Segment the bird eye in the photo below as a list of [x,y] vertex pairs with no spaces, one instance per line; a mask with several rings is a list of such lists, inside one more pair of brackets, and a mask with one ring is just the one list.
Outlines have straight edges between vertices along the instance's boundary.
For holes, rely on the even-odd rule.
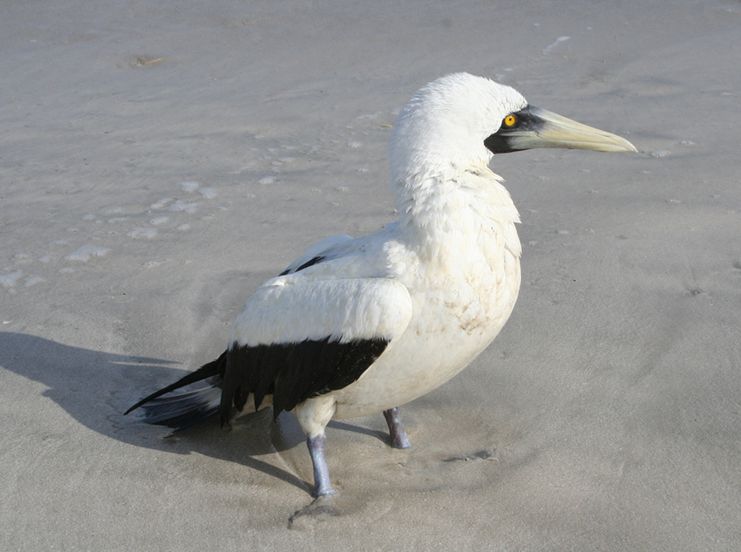
[[513,127],[517,124],[518,120],[517,116],[513,114],[510,114],[505,117],[503,121],[503,125],[508,128],[512,128]]

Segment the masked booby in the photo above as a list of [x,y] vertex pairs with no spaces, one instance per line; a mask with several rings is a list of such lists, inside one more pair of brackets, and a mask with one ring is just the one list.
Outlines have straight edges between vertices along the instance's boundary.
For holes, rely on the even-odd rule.
[[[576,148],[606,152],[637,151],[629,141],[529,104],[516,89],[464,72],[441,77],[420,89],[398,114],[390,144],[390,178],[396,194],[399,219],[373,234],[353,239],[348,236],[331,237],[311,248],[277,276],[267,281],[250,297],[236,321],[226,350],[214,361],[136,403],[126,413],[144,405],[146,422],[177,426],[218,411],[223,425],[249,404],[256,409],[272,405],[276,417],[281,411],[293,411],[305,433],[313,465],[315,497],[334,493],[325,457],[325,428],[329,421],[384,412],[394,447],[405,448],[410,444],[399,417],[398,407],[429,392],[455,376],[492,342],[510,316],[519,292],[521,246],[515,226],[520,216],[501,180],[488,166],[494,155],[534,148]],[[171,395],[177,388],[209,377],[209,387]]]

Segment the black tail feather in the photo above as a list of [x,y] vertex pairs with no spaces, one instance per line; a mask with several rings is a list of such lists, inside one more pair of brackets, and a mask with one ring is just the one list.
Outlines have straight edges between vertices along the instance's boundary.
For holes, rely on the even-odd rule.
[[221,398],[221,392],[220,382],[215,382],[207,386],[185,393],[178,393],[171,396],[154,399],[142,406],[144,412],[143,421],[149,424],[166,426],[178,430],[183,430],[209,418],[218,412]]
[[[221,398],[221,383],[225,369],[227,352],[225,351],[220,357],[173,383],[147,396],[129,408],[124,414],[128,414],[143,405],[145,414],[143,420],[147,423],[167,426],[182,429],[206,418],[217,412]],[[212,378],[206,386],[183,392],[167,397],[159,398],[166,394],[190,384],[204,380]]]

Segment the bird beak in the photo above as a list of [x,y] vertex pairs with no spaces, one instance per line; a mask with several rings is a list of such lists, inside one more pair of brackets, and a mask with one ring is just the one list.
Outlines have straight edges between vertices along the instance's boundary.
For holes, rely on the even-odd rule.
[[636,148],[627,140],[617,135],[585,125],[552,112],[533,106],[529,106],[514,114],[517,122],[510,128],[503,127],[484,141],[486,146],[493,154],[537,148],[554,148],[585,149],[604,152],[637,152]]

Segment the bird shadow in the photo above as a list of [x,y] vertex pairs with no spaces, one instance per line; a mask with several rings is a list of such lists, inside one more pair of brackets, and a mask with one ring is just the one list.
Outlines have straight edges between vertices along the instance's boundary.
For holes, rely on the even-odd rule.
[[333,420],[329,422],[328,427],[336,429],[373,437],[386,444],[391,445],[389,434],[385,432],[371,429],[339,421]]
[[[270,409],[238,418],[230,431],[219,431],[217,422],[214,418],[185,430],[163,435],[163,429],[146,425],[131,416],[124,417],[122,413],[144,394],[182,377],[183,370],[175,367],[176,362],[155,358],[102,352],[64,344],[33,335],[11,332],[0,332],[0,366],[23,377],[40,383],[48,388],[41,394],[56,403],[82,425],[98,433],[130,445],[163,451],[174,454],[196,453],[238,463],[290,484],[306,492],[311,492],[311,485],[294,474],[257,458],[266,454],[288,450],[304,442],[305,436],[293,415],[284,412],[274,421]],[[334,421],[334,428],[369,435],[385,440],[383,433]]]

